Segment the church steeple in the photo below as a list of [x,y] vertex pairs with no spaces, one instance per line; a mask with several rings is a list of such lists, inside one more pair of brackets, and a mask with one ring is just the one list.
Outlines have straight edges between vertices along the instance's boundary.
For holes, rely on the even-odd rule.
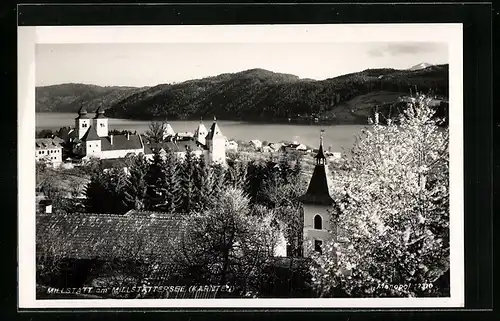
[[320,144],[317,155],[315,157],[316,161],[316,165],[324,165],[326,161],[326,158],[324,154],[323,143],[323,136],[324,130],[322,129],[320,133]]
[[101,104],[99,107],[96,111],[94,119],[95,121],[95,128],[96,132],[99,137],[107,137],[108,135],[108,120],[107,118],[104,114],[104,110],[103,105],[101,100]]
[[308,189],[305,195],[300,198],[303,203],[316,204],[323,204],[328,205],[333,203],[333,199],[331,197],[329,192],[329,188],[327,178],[326,159],[323,148],[323,134],[324,130],[321,130],[320,137],[320,145],[317,153],[315,157],[316,161],[316,165],[314,169]]
[[216,117],[214,115],[214,121],[205,139],[207,149],[208,149],[209,162],[212,163],[214,162],[217,163],[225,164],[226,158],[225,150],[225,146],[226,138],[222,133],[216,121]]

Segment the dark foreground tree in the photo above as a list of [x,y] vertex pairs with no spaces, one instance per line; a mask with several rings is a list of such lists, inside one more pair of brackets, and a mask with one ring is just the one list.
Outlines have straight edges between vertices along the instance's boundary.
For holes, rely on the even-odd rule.
[[256,291],[265,263],[273,256],[278,237],[277,232],[272,225],[272,215],[251,216],[249,200],[241,189],[229,188],[204,212],[190,216],[185,223],[184,229],[185,233],[178,258],[179,263],[187,273],[192,282],[202,284],[229,284],[235,286],[243,293],[250,291]]

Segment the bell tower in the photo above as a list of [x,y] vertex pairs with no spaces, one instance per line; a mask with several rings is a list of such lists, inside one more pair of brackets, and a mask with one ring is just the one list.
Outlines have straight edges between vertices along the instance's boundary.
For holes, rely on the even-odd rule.
[[214,121],[206,137],[206,146],[208,149],[208,162],[211,163],[226,164],[225,143],[226,140],[221,131],[217,123],[215,115],[214,117]]
[[[303,205],[303,229],[304,245],[311,242],[315,251],[322,252],[323,243],[335,236],[336,230],[336,226],[332,226],[329,210],[332,206],[334,201],[330,195],[327,175],[328,171],[323,146],[323,134],[324,130],[321,130],[320,139],[320,143],[318,151],[315,157],[315,167],[306,193],[300,199]],[[306,250],[303,254],[307,256]]]
[[97,109],[95,119],[94,117],[95,122],[95,126],[97,134],[100,137],[107,137],[108,135],[108,118],[105,117],[104,112],[102,105]]
[[85,107],[84,107],[82,103],[78,113],[78,117],[75,118],[75,130],[77,133],[78,139],[82,139],[82,138],[86,133],[89,129],[91,125],[91,120],[87,114],[87,111]]

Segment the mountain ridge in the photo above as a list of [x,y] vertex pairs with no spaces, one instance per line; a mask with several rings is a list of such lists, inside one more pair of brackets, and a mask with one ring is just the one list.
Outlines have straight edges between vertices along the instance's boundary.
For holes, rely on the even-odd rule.
[[171,84],[161,84],[145,87],[111,86],[106,87],[73,83],[40,87],[36,87],[36,111],[75,112],[83,105],[90,113],[102,104],[106,109],[106,115],[110,117],[147,120],[156,119],[199,119],[199,117],[216,115],[220,119],[233,119],[255,121],[274,121],[316,117],[338,119],[337,115],[348,109],[345,118],[339,122],[366,122],[367,111],[356,115],[350,102],[356,100],[359,106],[359,98],[366,96],[374,103],[366,102],[368,109],[380,105],[396,102],[398,96],[407,95],[416,88],[424,92],[432,91],[439,96],[448,97],[448,64],[444,65],[433,65],[426,68],[414,70],[402,70],[387,68],[369,69],[323,80],[302,79],[295,75],[275,72],[259,68],[250,69],[234,73],[229,73]]

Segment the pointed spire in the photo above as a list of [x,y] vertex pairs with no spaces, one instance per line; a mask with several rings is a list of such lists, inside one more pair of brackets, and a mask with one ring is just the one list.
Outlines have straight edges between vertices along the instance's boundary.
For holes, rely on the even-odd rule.
[[200,119],[200,123],[203,123],[203,117],[201,115]]
[[216,118],[215,114],[213,118],[214,122],[216,122]]
[[[316,156],[315,157],[317,161],[316,164],[319,165],[324,164],[324,160],[326,160],[326,158],[324,154],[323,145],[323,135],[324,131],[325,130],[321,129],[320,134],[320,144],[318,152]],[[322,162],[323,160],[323,164]]]

